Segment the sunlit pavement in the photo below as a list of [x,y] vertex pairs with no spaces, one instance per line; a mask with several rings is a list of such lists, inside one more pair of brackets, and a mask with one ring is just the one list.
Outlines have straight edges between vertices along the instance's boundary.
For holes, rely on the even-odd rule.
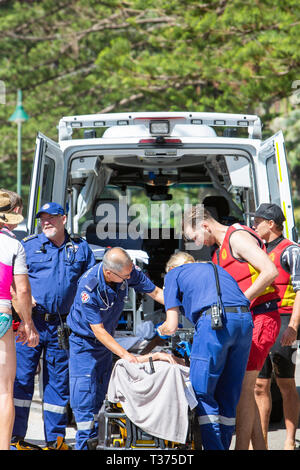
[[[36,376],[36,384],[33,402],[32,403],[29,420],[28,431],[25,439],[34,444],[41,446],[45,446],[42,413],[42,407],[38,384],[38,376]],[[268,435],[269,450],[282,450],[285,438],[285,429],[284,422],[282,419],[281,422],[271,424]],[[74,448],[75,442],[76,429],[72,427],[67,427],[66,434],[66,442]],[[296,382],[299,395],[300,393],[300,365],[298,364],[296,371]],[[298,429],[296,436],[296,447],[300,447],[300,426]],[[234,449],[235,441],[235,437],[232,439],[231,450]]]

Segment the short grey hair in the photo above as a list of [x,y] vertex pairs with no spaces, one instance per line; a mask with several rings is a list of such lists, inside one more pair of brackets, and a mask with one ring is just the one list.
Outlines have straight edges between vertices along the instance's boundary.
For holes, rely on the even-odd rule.
[[114,271],[121,272],[126,265],[132,264],[132,260],[127,252],[123,248],[119,247],[115,247],[106,251],[103,258],[102,263],[104,269]]

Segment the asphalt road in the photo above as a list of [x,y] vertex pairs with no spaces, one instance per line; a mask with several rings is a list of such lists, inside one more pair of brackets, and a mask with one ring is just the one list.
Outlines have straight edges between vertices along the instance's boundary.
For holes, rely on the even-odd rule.
[[[41,399],[40,399],[38,383],[38,376],[36,376],[36,384],[35,391],[30,413],[28,429],[26,439],[32,443],[41,446],[45,445],[43,428],[42,411]],[[270,424],[268,439],[269,445],[269,450],[282,450],[285,438],[285,428],[283,420],[279,422]],[[76,429],[73,427],[68,427],[66,433],[66,441],[69,445],[74,446],[75,442]],[[296,383],[299,395],[300,395],[300,348],[299,351],[296,370]],[[296,436],[296,444],[300,451],[300,426],[299,424]],[[233,451],[235,441],[234,436],[233,438],[231,448]]]

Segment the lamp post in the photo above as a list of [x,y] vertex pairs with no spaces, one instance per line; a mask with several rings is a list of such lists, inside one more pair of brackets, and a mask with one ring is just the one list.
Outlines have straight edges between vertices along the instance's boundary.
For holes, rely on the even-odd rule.
[[22,182],[21,184],[22,176],[22,150],[21,152],[22,146],[22,123],[28,120],[29,118],[28,114],[25,111],[22,104],[22,90],[18,88],[17,101],[17,105],[14,113],[10,116],[9,121],[16,123],[18,128],[18,140],[17,163],[17,193],[21,196],[21,190]]

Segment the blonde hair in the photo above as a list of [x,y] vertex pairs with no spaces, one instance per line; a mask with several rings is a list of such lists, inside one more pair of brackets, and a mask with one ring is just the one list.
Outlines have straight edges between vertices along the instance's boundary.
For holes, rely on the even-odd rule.
[[194,263],[195,261],[194,257],[190,254],[186,252],[181,251],[177,251],[179,252],[172,254],[167,263],[165,268],[166,272],[168,272],[172,269],[181,265],[190,263]]

